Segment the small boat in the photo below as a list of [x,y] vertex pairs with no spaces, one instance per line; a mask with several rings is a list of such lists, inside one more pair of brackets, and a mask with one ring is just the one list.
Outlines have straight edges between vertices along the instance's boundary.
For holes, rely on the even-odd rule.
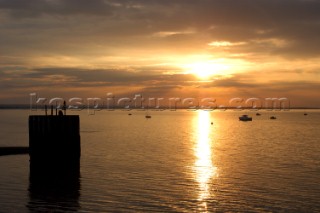
[[149,105],[146,110],[147,110],[145,117],[146,119],[150,119],[151,117],[151,116],[148,111],[149,107]]
[[239,120],[242,121],[252,121],[252,117],[250,117],[247,115],[243,115],[239,117]]
[[256,116],[261,116],[261,114],[260,113],[256,113]]
[[276,117],[275,116],[271,116],[270,119],[276,119]]

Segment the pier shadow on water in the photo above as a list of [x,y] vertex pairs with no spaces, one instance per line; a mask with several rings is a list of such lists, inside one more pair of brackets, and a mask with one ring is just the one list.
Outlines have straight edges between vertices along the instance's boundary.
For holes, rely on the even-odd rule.
[[49,165],[39,162],[34,162],[30,161],[29,186],[28,190],[29,192],[29,201],[27,205],[29,212],[75,212],[79,211],[80,207],[79,201],[81,184],[80,183],[80,161],[66,163],[61,162]]

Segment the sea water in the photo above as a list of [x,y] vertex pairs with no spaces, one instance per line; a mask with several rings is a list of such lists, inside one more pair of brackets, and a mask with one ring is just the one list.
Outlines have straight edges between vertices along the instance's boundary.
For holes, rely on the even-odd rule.
[[[277,112],[260,110],[261,116],[257,116],[251,111],[189,111],[185,110],[171,111],[149,111],[152,119],[146,119],[143,111],[130,111],[131,116],[125,111],[118,110],[114,111],[101,110],[92,115],[88,115],[87,111],[67,112],[73,114],[80,114],[81,144],[82,149],[80,175],[73,193],[61,187],[58,193],[47,192],[45,187],[40,192],[32,189],[29,179],[29,155],[0,156],[0,212],[138,212],[148,211],[163,212],[320,212],[320,111],[314,110],[307,111],[295,110]],[[0,126],[0,146],[28,146],[28,114],[43,114],[43,111],[31,112],[27,110],[0,110],[1,121]],[[252,122],[242,122],[237,118],[243,114],[248,114],[254,118]],[[272,115],[277,116],[276,120],[269,120]],[[309,115],[304,116],[305,111]]]

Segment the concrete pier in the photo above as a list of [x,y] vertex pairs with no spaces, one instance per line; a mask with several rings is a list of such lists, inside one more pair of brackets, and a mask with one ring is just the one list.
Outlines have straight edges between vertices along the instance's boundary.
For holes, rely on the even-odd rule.
[[63,164],[63,165],[74,162],[79,162],[81,153],[80,140],[80,130],[79,115],[55,115],[57,116],[49,115],[30,115],[29,118],[29,149],[30,159],[31,163],[51,165]]
[[30,162],[29,185],[29,194],[30,200],[27,206],[31,212],[38,211],[40,206],[41,211],[46,212],[77,212],[80,208],[79,202],[80,190],[80,157],[81,153],[80,142],[80,129],[79,116],[69,115],[64,115],[60,112],[59,115],[41,115],[29,116],[29,146]]

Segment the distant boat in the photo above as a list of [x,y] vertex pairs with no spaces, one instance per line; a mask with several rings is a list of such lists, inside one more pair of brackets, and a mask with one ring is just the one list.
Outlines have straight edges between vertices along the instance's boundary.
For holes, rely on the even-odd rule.
[[148,107],[147,110],[145,117],[147,119],[151,118],[151,116],[148,112]]
[[247,115],[243,115],[239,117],[239,120],[242,121],[252,121],[252,117],[250,117]]
[[276,119],[276,117],[275,116],[271,116],[270,119]]
[[256,113],[256,116],[260,116],[261,114],[260,113]]

